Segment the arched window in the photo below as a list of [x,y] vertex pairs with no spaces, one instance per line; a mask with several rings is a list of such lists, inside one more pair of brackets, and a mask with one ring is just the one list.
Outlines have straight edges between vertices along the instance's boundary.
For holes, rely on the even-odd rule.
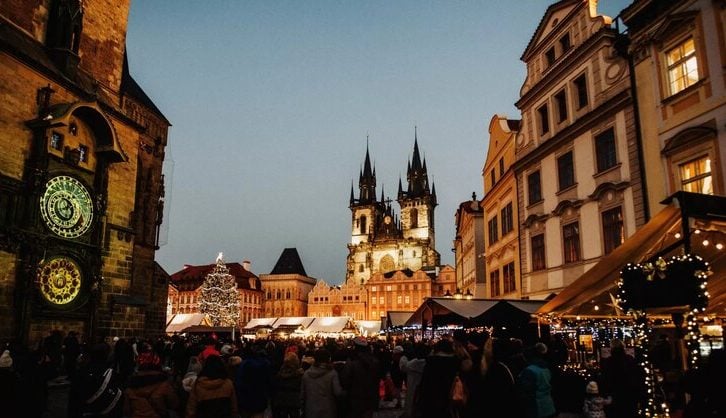
[[282,294],[280,290],[277,290],[276,297],[277,300],[280,300],[282,296]]
[[291,291],[288,289],[286,293],[286,299],[291,299]]
[[360,233],[363,234],[367,234],[367,220],[366,216],[361,216],[360,219]]
[[409,213],[410,215],[410,228],[417,228],[418,226],[418,211],[416,208],[412,208]]

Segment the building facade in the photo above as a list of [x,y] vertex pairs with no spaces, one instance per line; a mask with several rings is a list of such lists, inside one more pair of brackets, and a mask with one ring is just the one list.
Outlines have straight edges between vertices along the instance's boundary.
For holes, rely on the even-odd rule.
[[270,274],[263,274],[259,276],[265,296],[263,304],[264,317],[281,317],[286,316],[303,317],[308,316],[308,295],[318,281],[314,278],[307,276],[302,261],[296,248],[285,248]]
[[393,209],[391,203],[382,189],[379,201],[376,195],[376,174],[367,148],[363,168],[359,175],[359,196],[355,198],[352,184],[349,205],[352,215],[351,241],[348,247],[346,282],[351,281],[360,284],[366,283],[371,276],[378,272],[388,272],[407,268],[414,271],[429,266],[438,266],[440,257],[435,248],[434,210],[437,205],[435,186],[429,184],[426,161],[421,159],[416,136],[415,135],[413,154],[407,170],[407,187],[405,191],[400,178],[397,199],[401,210],[400,219]]
[[485,246],[484,257],[486,261],[486,290],[482,293],[477,293],[477,297],[517,299],[521,297],[522,291],[520,265],[519,240],[519,207],[517,199],[517,184],[513,167],[515,159],[515,139],[520,127],[521,120],[511,120],[499,115],[493,115],[489,125],[489,144],[486,160],[482,171],[484,190],[484,198],[481,204],[486,214],[482,233],[485,237]]
[[650,212],[654,215],[664,207],[661,203],[666,197],[679,190],[697,193],[724,195],[726,191],[724,162],[726,158],[726,81],[724,70],[726,66],[726,7],[722,1],[695,0],[687,1],[648,1],[636,0],[621,13],[630,38],[629,55],[633,65],[641,133]]
[[457,210],[455,217],[456,233],[454,244],[455,261],[458,287],[460,292],[471,295],[484,295],[485,285],[484,234],[484,211],[474,192],[471,200],[462,202]]
[[322,280],[318,280],[316,284],[308,296],[308,316],[314,317],[345,316],[358,320],[363,320],[367,319],[368,296],[364,285],[349,281],[339,286],[333,286],[329,285]]
[[154,262],[163,215],[164,191],[162,171],[169,122],[130,75],[125,43],[130,1],[108,1],[52,0],[39,2],[0,2],[0,93],[3,98],[0,114],[0,249],[0,314],[5,319],[0,326],[0,338],[32,342],[44,337],[50,331],[76,331],[86,340],[109,336],[152,336],[164,333],[167,292],[166,274],[158,274],[159,266]]
[[[186,314],[199,313],[199,305],[200,288],[208,274],[212,272],[216,264],[195,266],[186,264],[183,269],[170,276],[170,283],[167,295],[172,314]],[[240,309],[239,320],[239,326],[242,327],[252,319],[263,317],[263,294],[261,280],[249,270],[250,265],[247,260],[243,264],[237,263],[225,263],[230,275],[235,278],[239,295],[239,305]]]
[[629,81],[628,62],[618,51],[619,36],[609,17],[596,14],[596,0],[559,1],[548,8],[521,58],[526,63],[527,75],[517,105],[521,112],[522,123],[515,142],[515,174],[518,186],[522,296],[530,298],[544,298],[559,291],[579,277],[600,259],[619,245],[645,221],[644,200],[638,155],[634,113]]

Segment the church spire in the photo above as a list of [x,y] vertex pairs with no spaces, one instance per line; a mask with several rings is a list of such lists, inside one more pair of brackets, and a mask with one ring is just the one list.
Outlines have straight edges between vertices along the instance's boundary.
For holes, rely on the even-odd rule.
[[351,179],[350,198],[349,203],[351,207],[353,205],[355,201],[354,194],[354,187],[353,180]]
[[419,150],[417,138],[417,127],[415,127],[414,148],[412,158],[408,165],[407,174],[408,185],[407,196],[410,197],[420,197],[429,193],[428,184],[428,179],[425,158],[422,163],[421,155]]
[[359,197],[359,203],[364,204],[368,204],[376,202],[376,176],[375,167],[372,167],[369,149],[368,136],[366,139],[366,152],[363,166],[359,180],[359,188],[360,192]]

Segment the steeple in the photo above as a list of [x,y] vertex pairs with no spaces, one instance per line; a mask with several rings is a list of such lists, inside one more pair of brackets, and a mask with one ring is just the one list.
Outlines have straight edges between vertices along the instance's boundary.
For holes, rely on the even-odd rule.
[[415,133],[413,155],[410,162],[409,160],[407,174],[408,188],[406,196],[410,198],[421,197],[429,193],[427,170],[425,160],[422,161],[417,140],[417,128],[415,128]]
[[350,198],[349,203],[351,207],[354,204],[355,200],[354,195],[354,191],[353,180],[351,180]]
[[403,197],[403,193],[402,180],[400,175],[399,174],[398,192],[397,191],[398,199],[400,199]]
[[359,204],[368,204],[376,202],[376,178],[375,167],[372,168],[367,137],[366,152],[363,167],[359,179]]

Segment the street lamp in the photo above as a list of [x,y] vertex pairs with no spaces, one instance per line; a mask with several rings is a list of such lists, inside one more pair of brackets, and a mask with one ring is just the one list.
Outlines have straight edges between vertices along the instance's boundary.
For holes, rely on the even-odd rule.
[[463,294],[460,289],[460,288],[457,287],[456,291],[454,295],[454,298],[457,299],[461,299],[463,298]]
[[472,294],[470,289],[467,289],[466,294],[464,295],[467,300],[472,300],[473,298],[473,294]]
[[451,298],[453,297],[449,290],[447,289],[445,294],[444,295],[445,298]]

